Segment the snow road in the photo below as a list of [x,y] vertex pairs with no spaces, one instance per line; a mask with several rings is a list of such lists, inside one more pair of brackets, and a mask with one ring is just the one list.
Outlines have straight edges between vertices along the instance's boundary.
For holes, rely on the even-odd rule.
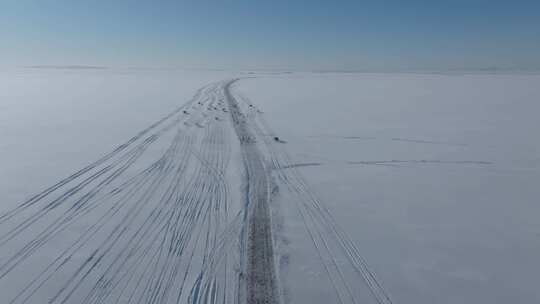
[[251,129],[250,124],[237,102],[230,92],[231,81],[226,84],[224,89],[235,130],[241,145],[246,175],[246,190],[245,234],[244,247],[241,251],[246,256],[243,269],[245,273],[246,303],[280,303],[278,294],[274,261],[272,230],[269,205],[269,172],[260,153],[256,144],[256,137]]
[[539,295],[536,286],[538,243],[538,142],[525,135],[538,128],[538,75],[319,74],[315,73],[263,74],[241,79],[242,73],[221,72],[139,71],[18,71],[1,74],[0,105],[0,291],[3,303],[451,303],[537,302]]
[[[98,159],[0,215],[0,286],[6,303],[153,303],[280,303],[285,302],[276,264],[280,256],[273,248],[276,240],[270,206],[272,198],[280,187],[286,187],[295,195],[289,199],[297,206],[321,262],[325,269],[338,303],[358,303],[354,291],[359,281],[345,279],[344,272],[350,266],[371,292],[373,303],[391,303],[390,299],[353,244],[332,218],[329,212],[314,195],[290,162],[280,143],[273,140],[262,113],[243,96],[235,96],[233,85],[238,79],[214,82],[200,89],[191,100],[163,117]],[[347,262],[336,261],[340,253]]]

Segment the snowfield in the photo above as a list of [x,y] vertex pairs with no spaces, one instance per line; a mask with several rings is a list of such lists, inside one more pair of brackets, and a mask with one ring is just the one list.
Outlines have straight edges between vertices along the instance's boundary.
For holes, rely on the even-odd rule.
[[540,130],[540,75],[471,74],[253,73],[210,71],[106,70],[61,70],[21,69],[0,72],[0,294],[5,303],[501,303],[540,302],[540,292],[536,286],[540,269],[540,205],[540,142],[537,134]]

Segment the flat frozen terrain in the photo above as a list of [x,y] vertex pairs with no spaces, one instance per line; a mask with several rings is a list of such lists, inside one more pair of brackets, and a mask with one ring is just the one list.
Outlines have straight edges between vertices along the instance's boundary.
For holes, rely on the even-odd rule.
[[[540,303],[538,284],[540,245],[540,139],[540,75],[307,74],[292,76],[243,80],[239,85],[242,93],[263,109],[266,118],[280,139],[284,140],[294,162],[311,187],[353,239],[364,257],[396,303]],[[316,265],[317,256],[295,246],[306,237],[297,232],[296,222],[284,220],[291,239],[289,280],[291,298],[298,299],[305,294],[313,294],[315,299],[321,299],[329,294],[330,284],[314,293],[312,281],[319,281],[320,273],[305,264],[310,257]]]
[[0,71],[0,293],[7,303],[221,303],[268,301],[272,303],[540,303],[538,283],[540,247],[540,187],[540,119],[540,75],[346,74],[319,73],[255,74],[208,71],[77,70],[22,70]]

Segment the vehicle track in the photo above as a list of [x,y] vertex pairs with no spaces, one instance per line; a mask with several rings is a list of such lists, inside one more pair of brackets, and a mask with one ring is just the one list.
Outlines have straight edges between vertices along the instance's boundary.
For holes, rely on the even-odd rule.
[[237,101],[230,91],[230,87],[237,80],[232,80],[225,85],[224,89],[235,130],[240,142],[245,169],[246,179],[246,200],[247,208],[245,222],[246,253],[245,270],[246,303],[250,304],[269,303],[278,303],[279,299],[273,249],[272,227],[269,206],[269,176],[262,155],[258,149],[255,135],[250,128],[247,118],[240,109]]
[[[335,221],[328,210],[307,184],[281,144],[276,143],[262,113],[244,96],[232,89],[238,78],[212,83],[198,90],[192,99],[161,118],[100,158],[0,215],[0,289],[7,304],[51,303],[142,303],[149,304],[186,303],[195,304],[240,303],[282,303],[282,294],[275,258],[274,237],[270,207],[273,178],[292,193],[291,202],[297,209],[336,296],[336,303],[359,303],[357,283],[362,280],[376,303],[388,304],[392,301],[355,245]],[[242,179],[244,188],[231,187],[231,170],[244,172]],[[240,162],[230,162],[239,152]],[[350,281],[351,271],[356,275],[357,281]],[[241,204],[234,204],[233,198],[240,197]]]
[[[175,303],[181,302],[200,303],[237,303],[236,281],[239,272],[237,248],[240,231],[239,210],[230,210],[231,190],[226,176],[231,156],[231,140],[229,136],[233,131],[229,116],[224,110],[223,82],[216,82],[201,88],[194,98],[145,129],[101,158],[34,196],[13,209],[0,215],[0,284],[9,284],[20,270],[27,274],[25,283],[13,287],[18,289],[7,298],[8,303],[43,303],[44,298],[49,303]],[[156,153],[156,147],[166,145],[162,154]],[[33,271],[28,271],[28,267],[39,263]],[[60,246],[54,246],[61,239]]]
[[[265,150],[269,156],[269,161],[280,183],[288,189],[293,195],[291,201],[296,207],[305,228],[314,246],[316,252],[333,289],[336,295],[336,301],[340,303],[359,303],[366,297],[359,294],[356,281],[351,281],[344,273],[351,269],[358,278],[357,282],[363,280],[373,302],[381,304],[392,304],[390,296],[360,253],[358,247],[353,243],[348,235],[338,224],[329,211],[310,188],[300,173],[283,146],[274,140],[276,135],[266,121],[262,112],[257,109],[249,99],[241,97],[248,112],[247,116],[258,136],[264,143]],[[336,260],[343,255],[347,262],[346,266]]]

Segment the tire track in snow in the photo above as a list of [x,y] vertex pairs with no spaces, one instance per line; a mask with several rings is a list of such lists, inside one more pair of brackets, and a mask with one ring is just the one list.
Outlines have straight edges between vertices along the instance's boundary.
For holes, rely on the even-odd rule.
[[[234,79],[210,84],[200,89],[192,100],[171,112],[101,158],[37,194],[0,216],[0,284],[8,283],[22,269],[25,277],[8,300],[10,304],[33,303],[155,303],[277,303],[281,302],[275,266],[269,206],[270,170],[275,167],[288,170],[276,170],[279,180],[295,194],[294,201],[339,301],[343,303],[356,303],[354,283],[347,280],[345,266],[337,260],[337,254],[345,255],[349,265],[365,283],[379,304],[392,302],[345,232],[341,230],[329,212],[308,187],[282,147],[275,144],[266,134],[272,134],[260,113],[250,106],[243,112],[231,89]],[[231,135],[238,137],[245,174],[245,203],[238,209],[231,209],[231,190],[227,174],[234,141]],[[267,165],[260,148],[270,151]],[[39,262],[39,266],[29,273],[27,268]],[[164,150],[154,149],[163,144]]]
[[247,304],[264,303],[278,303],[279,299],[273,249],[272,228],[269,206],[269,177],[261,154],[256,144],[255,134],[251,130],[248,123],[248,119],[241,111],[238,103],[230,91],[230,87],[237,80],[232,80],[225,85],[224,89],[235,130],[240,142],[246,177],[246,207],[244,232],[245,236],[245,267],[245,296]]
[[[269,161],[278,179],[294,196],[292,201],[295,205],[305,228],[312,242],[323,267],[336,294],[336,300],[340,303],[359,303],[356,294],[355,281],[351,281],[343,274],[348,268],[353,269],[357,276],[364,282],[376,303],[383,304],[392,304],[391,298],[365,260],[361,255],[359,250],[347,234],[338,224],[329,211],[309,187],[290,158],[283,145],[274,143],[275,134],[266,121],[262,112],[256,109],[251,101],[244,97],[242,99],[246,104],[248,111],[247,115],[255,129],[258,136],[264,143],[269,156]],[[335,257],[343,254],[347,261],[347,267],[338,262]]]
[[[41,265],[13,295],[9,303],[43,303],[43,298],[50,303],[175,303],[192,300],[196,284],[206,295],[197,297],[192,303],[219,303],[237,302],[235,282],[239,271],[239,266],[228,266],[240,257],[235,252],[239,237],[239,216],[229,219],[230,189],[226,178],[231,150],[227,129],[233,131],[225,111],[223,82],[217,82],[201,88],[192,100],[170,113],[103,157],[34,196],[13,209],[0,215],[0,249],[10,249],[0,260],[0,283],[9,281],[15,270],[35,260],[34,255],[52,249],[50,244],[69,233],[75,236],[64,242],[52,259],[40,261]],[[161,156],[148,153],[149,148],[168,141],[168,147]],[[80,220],[87,223],[82,230],[72,230]],[[140,169],[144,158],[155,158],[149,165]]]

